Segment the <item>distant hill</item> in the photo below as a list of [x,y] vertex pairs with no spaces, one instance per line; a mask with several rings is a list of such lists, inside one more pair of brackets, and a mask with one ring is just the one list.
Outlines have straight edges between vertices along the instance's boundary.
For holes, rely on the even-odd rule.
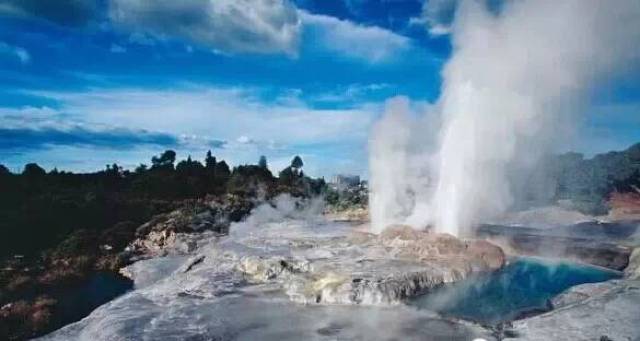
[[596,155],[588,160],[580,153],[567,153],[553,157],[550,164],[552,177],[555,182],[555,189],[554,200],[571,200],[577,209],[587,213],[603,213],[608,209],[607,202],[612,193],[619,193],[636,192],[640,186],[640,142],[623,151],[614,151]]

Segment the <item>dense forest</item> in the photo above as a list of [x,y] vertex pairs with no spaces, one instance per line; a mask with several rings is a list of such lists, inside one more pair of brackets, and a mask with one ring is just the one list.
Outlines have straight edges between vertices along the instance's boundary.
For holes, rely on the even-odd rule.
[[596,155],[592,158],[586,159],[583,154],[575,153],[567,153],[555,156],[550,161],[554,190],[553,200],[570,200],[576,209],[591,214],[604,214],[608,209],[607,202],[612,192],[640,192],[640,143],[634,145],[623,151],[614,151]]
[[17,254],[29,257],[58,244],[74,231],[83,230],[98,232],[109,231],[104,237],[108,240],[109,234],[132,233],[132,225],[140,225],[154,215],[174,208],[177,202],[186,199],[202,198],[206,195],[222,195],[227,193],[245,196],[262,196],[268,198],[284,191],[295,196],[307,196],[320,193],[325,186],[324,179],[311,179],[302,173],[303,161],[296,155],[291,165],[283,170],[275,177],[268,168],[266,157],[261,157],[257,165],[241,165],[231,169],[225,161],[219,161],[208,152],[203,163],[189,158],[176,163],[176,153],[170,149],[152,158],[150,166],[142,164],[134,170],[126,170],[116,164],[107,165],[105,169],[94,173],[78,174],[54,169],[48,173],[35,163],[27,164],[21,174],[13,174],[0,164],[0,230],[4,236],[0,240],[0,258]]

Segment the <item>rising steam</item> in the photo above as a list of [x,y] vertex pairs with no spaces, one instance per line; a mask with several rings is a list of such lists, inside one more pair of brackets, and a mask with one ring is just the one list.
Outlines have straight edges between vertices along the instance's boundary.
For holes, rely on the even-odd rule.
[[575,115],[588,104],[590,96],[598,86],[610,84],[612,77],[623,75],[640,64],[640,0],[605,1],[595,0],[531,0],[507,1],[499,8],[488,8],[483,1],[460,1],[451,30],[454,53],[444,68],[441,95],[434,107],[420,118],[411,115],[407,100],[395,99],[389,103],[386,114],[375,126],[370,139],[371,210],[372,228],[376,233],[393,223],[405,223],[420,229],[432,224],[437,231],[458,235],[466,233],[475,224],[505,212],[518,195],[514,181],[536,165],[541,156],[562,139],[556,137],[565,131]]

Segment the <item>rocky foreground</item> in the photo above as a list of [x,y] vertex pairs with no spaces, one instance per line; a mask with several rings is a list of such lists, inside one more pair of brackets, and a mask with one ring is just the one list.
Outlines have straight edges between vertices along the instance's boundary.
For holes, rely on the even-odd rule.
[[[510,228],[508,233],[503,229],[485,227],[484,234],[496,240],[510,253],[561,257],[624,271],[626,276],[620,280],[576,286],[555,298],[552,311],[489,329],[464,322],[445,321],[437,317],[416,317],[424,314],[398,304],[409,298],[426,292],[432,287],[464,279],[474,272],[491,271],[504,266],[505,254],[499,247],[482,240],[462,240],[449,236],[414,230],[405,226],[392,226],[380,235],[370,234],[347,223],[337,224],[309,214],[263,205],[246,222],[234,225],[229,238],[213,234],[193,239],[194,234],[172,233],[165,237],[163,225],[148,226],[149,234],[131,245],[149,256],[168,255],[174,263],[171,274],[149,274],[157,257],[136,263],[122,271],[136,281],[136,285],[149,290],[159,285],[165,301],[177,297],[206,301],[214,307],[216,300],[226,301],[235,309],[244,312],[243,304],[236,301],[250,293],[252,303],[285,319],[295,319],[291,314],[304,316],[295,335],[304,335],[317,325],[306,320],[319,311],[302,307],[316,306],[329,314],[347,319],[345,311],[336,306],[359,307],[365,305],[379,307],[396,318],[399,325],[410,324],[414,330],[406,335],[395,326],[394,333],[408,339],[436,339],[414,324],[416,318],[434,323],[445,339],[469,340],[472,336],[487,339],[548,340],[634,340],[640,337],[640,252],[628,243],[633,232],[628,225],[587,224],[543,230]],[[354,329],[365,328],[361,320],[351,318],[346,326],[334,321],[323,327],[318,327],[314,336],[364,335]],[[390,304],[404,310],[402,319],[385,309]],[[265,292],[274,293],[286,301],[263,301]],[[270,335],[267,329],[259,326],[253,335]],[[74,336],[77,326],[57,335]],[[220,327],[211,327],[207,335],[218,335]],[[372,319],[367,309],[356,313]],[[369,335],[369,338],[386,339],[381,335]],[[234,329],[240,336],[249,334]],[[78,330],[86,333],[86,326]]]
[[210,196],[196,200],[188,200],[160,205],[168,212],[154,215],[147,223],[138,226],[130,221],[119,223],[105,231],[91,230],[80,230],[73,233],[59,245],[35,259],[17,257],[4,263],[0,273],[0,339],[20,340],[30,338],[54,330],[71,321],[61,318],[66,305],[64,294],[71,288],[81,287],[96,273],[117,273],[120,268],[140,259],[165,255],[165,245],[179,245],[184,248],[184,252],[189,252],[194,247],[193,240],[201,238],[197,235],[204,233],[223,234],[227,232],[230,224],[238,221],[247,216],[256,203],[256,199],[229,194],[220,196]]
[[[606,259],[610,268],[626,269],[624,279],[574,287],[554,299],[552,311],[492,328],[487,328],[468,322],[443,318],[434,313],[405,306],[403,302],[436,286],[461,280],[475,273],[499,270],[505,263],[505,254],[501,248],[484,240],[461,240],[452,236],[414,230],[405,226],[392,226],[378,236],[366,232],[366,225],[358,226],[351,222],[336,222],[320,214],[321,208],[308,201],[303,211],[299,202],[283,197],[254,209],[246,220],[228,225],[214,225],[219,218],[210,208],[191,211],[181,210],[162,216],[140,227],[136,238],[125,250],[136,261],[120,271],[134,281],[136,289],[95,310],[89,317],[44,337],[53,340],[170,339],[239,339],[243,340],[324,339],[376,339],[441,340],[503,339],[534,340],[634,340],[640,337],[640,252],[626,245]],[[585,258],[588,262],[599,257],[597,253]]]
[[[468,340],[478,337],[491,339],[491,332],[473,324],[442,319],[435,314],[407,307],[400,303],[435,286],[463,279],[475,272],[492,271],[504,266],[505,256],[501,249],[485,241],[461,240],[451,236],[415,231],[408,227],[395,226],[379,236],[360,231],[351,224],[329,221],[313,212],[295,210],[295,204],[281,202],[258,207],[246,221],[232,225],[228,237],[212,232],[186,235],[180,232],[163,239],[162,248],[152,242],[162,229],[150,226],[148,236],[131,244],[148,250],[148,256],[125,268],[121,271],[135,281],[135,290],[99,308],[82,321],[68,326],[46,337],[58,340],[90,339],[183,339],[191,337],[205,339],[298,339],[308,337],[322,339],[349,338],[390,339],[400,337],[404,339],[429,339],[435,334],[444,339]],[[380,325],[387,325],[387,330],[372,333],[375,321]]]

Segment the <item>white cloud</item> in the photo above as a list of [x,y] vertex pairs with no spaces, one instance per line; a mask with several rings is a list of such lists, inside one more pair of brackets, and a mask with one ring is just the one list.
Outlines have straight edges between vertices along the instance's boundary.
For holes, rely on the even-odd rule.
[[9,56],[15,58],[23,64],[27,64],[31,61],[31,57],[27,50],[21,47],[15,46],[10,45],[0,41],[0,55],[4,55]]
[[210,135],[227,140],[235,140],[240,136],[249,136],[253,139],[261,141],[273,140],[279,143],[319,143],[365,136],[373,113],[367,105],[358,108],[346,110],[315,110],[300,103],[292,105],[265,104],[257,100],[256,90],[241,88],[223,88],[199,86],[193,86],[174,90],[118,89],[93,90],[88,92],[32,92],[32,94],[43,96],[60,101],[61,109],[70,116],[94,122],[130,126],[148,130],[172,132],[178,134]]
[[397,34],[391,31],[375,26],[366,26],[357,24],[346,20],[342,20],[329,16],[313,14],[300,10],[298,12],[304,25],[312,29],[321,45],[325,48],[355,58],[361,59],[373,63],[385,62],[390,60],[409,48],[411,43],[409,38]]
[[112,44],[110,48],[110,52],[115,53],[125,53],[127,49],[121,46],[116,44]]
[[300,24],[295,7],[287,0],[159,0],[155,1],[141,0],[111,0],[109,10],[110,19],[119,27],[133,31],[136,37],[152,36],[158,39],[179,38],[223,52],[280,53],[297,54]]
[[254,143],[253,139],[245,135],[242,135],[236,139],[237,142],[241,144],[249,144]]
[[[330,146],[316,159],[341,158],[355,158],[364,156],[363,150],[371,122],[381,112],[381,105],[376,103],[362,104],[356,108],[340,110],[323,110],[311,108],[300,102],[290,103],[261,103],[256,89],[236,88],[221,88],[206,86],[192,86],[178,89],[158,90],[136,89],[99,89],[86,92],[30,92],[30,94],[54,99],[59,103],[60,121],[83,122],[90,125],[101,125],[118,126],[170,134],[181,137],[183,142],[190,136],[198,137],[189,139],[190,151],[193,155],[201,154],[207,140],[227,141],[223,148],[215,152],[231,163],[256,162],[259,155],[287,158],[293,153],[300,153],[304,150],[315,150],[320,146]],[[329,172],[331,163],[313,171]]]
[[311,99],[319,102],[338,103],[361,102],[365,99],[367,95],[375,94],[393,88],[393,85],[386,83],[378,83],[360,84],[357,83],[346,86],[348,87],[336,87],[335,90],[320,94]]

